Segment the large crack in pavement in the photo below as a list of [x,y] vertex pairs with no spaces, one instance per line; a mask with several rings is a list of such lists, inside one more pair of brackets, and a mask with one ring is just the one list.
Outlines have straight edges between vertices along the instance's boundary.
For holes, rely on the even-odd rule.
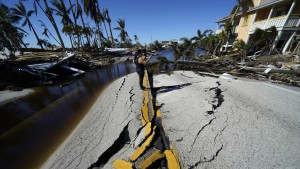
[[125,84],[126,79],[127,75],[126,78],[125,76],[118,90],[115,94],[116,94],[115,103],[114,101],[114,106],[112,106],[112,110],[113,110],[117,102],[119,95],[119,93]]
[[225,92],[223,91],[218,87],[222,84],[221,83],[217,81],[217,86],[215,87],[210,88],[207,90],[205,90],[205,92],[210,91],[214,91],[214,96],[212,97],[212,101],[208,103],[212,105],[212,110],[205,112],[210,115],[215,113],[215,110],[220,107],[225,100],[224,99],[224,95],[221,93]]
[[114,142],[106,151],[102,153],[96,162],[91,165],[88,169],[92,169],[101,167],[107,163],[111,157],[113,157],[117,152],[123,148],[126,143],[130,142],[130,140],[128,128],[129,124],[132,121],[129,121],[125,127],[123,129],[119,136]]
[[194,164],[193,165],[189,165],[188,169],[192,169],[198,166],[199,164],[212,162],[214,159],[215,161],[215,159],[219,154],[223,148],[223,143],[221,146],[211,158],[207,160],[204,156],[204,159],[202,160],[200,160]]
[[[225,92],[220,89],[221,83],[218,81],[216,82],[217,86],[206,89],[205,92],[211,91],[215,92],[214,93],[211,98],[212,98],[212,101],[208,103],[212,105],[212,110],[210,111],[206,111],[207,114],[211,116],[213,116],[214,117],[210,119],[209,122],[202,126],[195,136],[193,142],[190,147],[189,153],[191,153],[198,138],[202,131],[212,124],[213,121],[217,119],[215,115],[214,115],[217,109],[221,107],[222,103],[225,101],[224,96],[222,93]],[[214,160],[218,155],[223,148],[223,143],[219,149],[218,149],[213,157],[207,160],[204,156],[204,159],[201,159],[193,165],[189,165],[189,169],[191,169],[198,166],[199,164],[204,163],[210,162]],[[214,139],[214,145],[216,144],[216,140],[218,136],[222,135],[222,133],[228,126],[227,122],[228,120],[228,114],[225,122],[226,124],[226,126],[222,128],[220,132],[218,133],[217,134]]]
[[189,154],[193,149],[194,145],[199,136],[200,133],[208,126],[216,119],[215,115],[214,118],[211,119],[208,123],[203,126],[202,127],[198,132],[194,138],[194,140],[189,151]]
[[[122,160],[116,160],[113,165],[114,167],[119,166],[120,169],[124,167],[121,165],[128,164],[135,168],[168,168],[176,166],[175,168],[180,168],[179,161],[170,144],[169,139],[165,132],[162,124],[162,120],[161,116],[160,107],[156,105],[156,95],[159,90],[163,90],[165,92],[178,89],[191,85],[191,83],[188,83],[180,85],[159,87],[160,88],[153,88],[149,82],[147,72],[145,75],[144,84],[146,84],[147,88],[144,92],[144,96],[143,105],[141,113],[142,118],[144,121],[143,125],[143,129],[139,130],[134,140],[132,141],[133,147],[137,147],[135,151],[131,157],[129,162]],[[131,94],[132,89],[129,93]],[[131,97],[129,100],[132,101]]]

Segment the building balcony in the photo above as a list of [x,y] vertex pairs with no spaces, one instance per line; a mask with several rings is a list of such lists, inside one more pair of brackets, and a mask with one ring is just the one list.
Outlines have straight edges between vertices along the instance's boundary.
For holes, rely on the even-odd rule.
[[287,19],[287,18],[286,14],[285,16],[282,16],[268,19],[254,22],[250,29],[250,33],[252,33],[254,32],[256,28],[265,29],[267,29],[273,26],[274,26],[278,29],[276,30],[282,30],[284,28],[295,28],[299,27],[300,21],[300,17],[298,16],[292,16]]

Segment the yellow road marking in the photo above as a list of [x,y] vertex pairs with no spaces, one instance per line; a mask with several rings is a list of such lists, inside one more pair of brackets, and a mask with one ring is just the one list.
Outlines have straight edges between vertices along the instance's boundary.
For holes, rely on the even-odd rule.
[[180,165],[178,160],[177,155],[176,155],[170,150],[165,150],[164,153],[166,156],[167,161],[168,165],[168,168],[171,169],[180,169]]
[[157,160],[162,158],[165,157],[165,154],[162,153],[158,150],[156,151],[149,157],[144,161],[141,163],[139,165],[140,168],[145,169],[150,166],[153,162],[157,161]]
[[[152,154],[145,160],[139,164],[140,169],[141,168],[145,168],[149,167],[152,163],[161,158],[166,157],[169,169],[181,169],[180,164],[178,156],[174,146],[172,146],[170,150],[165,150],[163,154],[158,150],[156,151]],[[123,160],[117,160],[113,163],[113,167],[122,169],[133,168],[133,162],[135,162],[145,151],[149,146],[155,135],[155,132],[156,126],[154,126],[152,134],[148,137],[144,143],[139,147],[136,150],[130,158],[131,163]],[[148,104],[150,104],[152,111],[153,116],[154,114],[154,107],[152,101],[152,93],[145,89],[144,94],[144,99],[142,109],[141,111],[142,115],[142,125],[146,127],[145,137],[147,137],[151,132],[151,123],[149,118],[149,114]],[[143,84],[146,88],[150,88],[150,86],[147,71],[145,71],[145,75],[143,80]],[[156,115],[156,117],[162,117],[162,114],[160,110],[157,110]]]
[[147,123],[145,127],[146,127],[145,137],[149,135],[151,131],[151,122]]
[[157,113],[156,116],[157,117],[161,117],[161,112],[159,108],[156,113]]
[[130,160],[132,161],[136,161],[140,156],[146,149],[150,144],[155,134],[156,125],[155,127],[154,125],[153,132],[140,147],[139,146],[131,157]]
[[[148,77],[149,77],[147,71],[145,71],[145,74],[144,79],[146,80],[145,84],[147,88],[150,88],[151,87],[150,84]],[[150,91],[148,94],[149,94],[149,100],[151,105],[152,113],[153,117],[155,113],[154,111],[154,107],[152,101],[153,97],[152,99],[152,95]]]
[[122,160],[117,160],[113,163],[113,167],[117,169],[133,169],[133,164],[129,162]]

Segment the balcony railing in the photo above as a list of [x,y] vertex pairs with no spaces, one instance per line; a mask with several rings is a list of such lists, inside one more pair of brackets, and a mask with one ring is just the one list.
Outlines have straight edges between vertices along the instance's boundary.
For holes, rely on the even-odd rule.
[[300,17],[292,17],[288,18],[287,23],[286,21],[285,27],[299,27],[300,23]]
[[265,20],[254,22],[254,23],[251,28],[250,31],[250,32],[254,32],[256,28],[263,29],[267,29],[273,26],[277,27],[275,28],[283,27],[284,23],[285,20],[287,16],[280,16],[282,17],[278,17]]
[[[250,32],[254,32],[256,28],[265,29],[267,29],[273,26],[277,27],[275,28],[290,27],[299,27],[300,17],[291,17],[287,19],[287,22],[286,19],[288,17],[286,16],[281,16],[279,17],[273,18],[265,20],[254,22],[250,29]],[[286,20],[286,23],[285,22]]]

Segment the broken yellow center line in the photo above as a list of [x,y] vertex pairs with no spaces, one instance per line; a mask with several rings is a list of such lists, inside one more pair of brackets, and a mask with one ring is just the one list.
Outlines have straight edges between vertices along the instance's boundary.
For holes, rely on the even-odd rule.
[[156,151],[152,154],[151,155],[151,156],[146,159],[146,160],[139,164],[139,167],[143,169],[145,169],[149,167],[152,163],[166,156],[165,155],[165,154],[162,153],[158,150]]

